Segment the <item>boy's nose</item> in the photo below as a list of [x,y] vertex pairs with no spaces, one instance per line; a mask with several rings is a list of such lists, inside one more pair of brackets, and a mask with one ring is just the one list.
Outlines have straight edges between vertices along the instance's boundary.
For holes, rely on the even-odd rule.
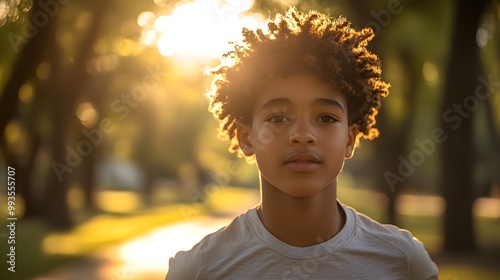
[[289,142],[291,145],[304,144],[312,145],[316,144],[317,139],[316,138],[313,127],[305,121],[297,121],[297,122],[290,132]]

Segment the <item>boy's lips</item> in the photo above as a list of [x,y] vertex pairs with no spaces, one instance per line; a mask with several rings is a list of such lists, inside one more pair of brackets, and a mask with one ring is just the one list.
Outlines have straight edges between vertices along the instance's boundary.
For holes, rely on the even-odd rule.
[[285,165],[286,163],[297,162],[306,162],[321,163],[321,161],[318,156],[315,155],[311,153],[295,153],[285,158]]
[[319,168],[321,161],[319,157],[311,153],[295,153],[285,158],[284,163],[286,167],[295,172],[311,172]]

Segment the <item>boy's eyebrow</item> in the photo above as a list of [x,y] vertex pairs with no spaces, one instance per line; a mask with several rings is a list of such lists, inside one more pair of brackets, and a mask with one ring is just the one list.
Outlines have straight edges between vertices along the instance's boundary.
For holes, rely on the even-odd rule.
[[345,111],[343,106],[342,106],[340,102],[334,99],[324,98],[319,98],[314,101],[315,105],[316,104],[324,105],[333,106],[340,108],[343,111]]
[[260,109],[260,111],[270,107],[283,106],[291,105],[293,103],[287,98],[274,98],[276,99],[272,99],[265,103]]
[[[286,98],[276,98],[270,100],[263,105],[260,109],[260,111],[261,111],[267,108],[279,106],[284,106],[291,105],[292,103],[290,99]],[[345,111],[343,106],[342,106],[340,102],[334,99],[324,98],[318,98],[314,100],[313,104],[332,106],[338,107],[339,108],[343,111]]]

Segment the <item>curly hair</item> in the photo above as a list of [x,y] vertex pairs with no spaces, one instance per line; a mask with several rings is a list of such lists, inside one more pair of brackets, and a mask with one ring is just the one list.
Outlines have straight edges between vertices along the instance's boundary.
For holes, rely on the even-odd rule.
[[289,8],[284,15],[279,14],[267,24],[269,30],[258,29],[254,31],[243,28],[243,42],[234,43],[234,49],[223,55],[220,65],[208,71],[214,76],[211,89],[207,94],[209,101],[209,109],[220,124],[219,136],[230,141],[230,152],[236,152],[240,149],[235,135],[237,123],[251,124],[253,107],[261,88],[269,81],[298,73],[312,73],[323,82],[333,84],[346,98],[348,109],[348,124],[357,124],[356,145],[359,145],[359,138],[363,137],[370,140],[378,136],[379,132],[374,126],[376,122],[375,118],[381,105],[381,98],[388,95],[389,84],[381,80],[380,59],[366,48],[374,33],[370,27],[357,31],[351,27],[351,23],[343,16],[335,19],[316,11],[305,13],[299,11],[295,8]]

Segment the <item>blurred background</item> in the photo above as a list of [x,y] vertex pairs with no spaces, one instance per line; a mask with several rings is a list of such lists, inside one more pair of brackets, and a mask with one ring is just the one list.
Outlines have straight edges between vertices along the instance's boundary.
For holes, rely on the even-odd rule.
[[[207,233],[216,230],[237,214],[258,203],[258,176],[255,166],[227,152],[228,144],[217,139],[217,123],[208,111],[204,94],[212,82],[204,73],[206,69],[217,65],[219,57],[231,48],[226,42],[240,39],[243,25],[252,29],[266,26],[266,19],[292,5],[304,11],[315,9],[333,16],[346,15],[356,28],[371,27],[376,35],[369,48],[381,57],[384,79],[391,83],[390,95],[384,102],[376,123],[382,135],[374,141],[363,141],[354,158],[347,161],[339,182],[339,200],[381,222],[392,223],[410,230],[423,242],[440,268],[440,279],[500,279],[500,0],[416,1],[407,0],[347,1],[247,0],[136,1],[0,0],[0,209],[2,225],[0,232],[0,279],[162,279],[168,268],[168,260],[179,248],[188,249]],[[8,272],[11,232],[8,217],[17,217],[15,232],[16,273]],[[15,177],[15,209],[9,209],[10,184]],[[133,269],[122,264],[128,261],[135,264]],[[147,235],[154,229],[162,233]]]

